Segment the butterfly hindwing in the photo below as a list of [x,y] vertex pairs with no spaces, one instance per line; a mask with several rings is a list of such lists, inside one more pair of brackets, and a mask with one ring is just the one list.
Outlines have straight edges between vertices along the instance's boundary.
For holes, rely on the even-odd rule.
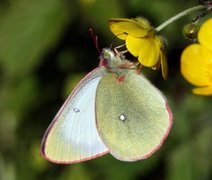
[[110,153],[118,159],[126,161],[134,161],[140,159],[144,159],[148,157],[159,148],[166,137],[171,127],[172,121],[172,116],[165,99],[156,87],[154,87],[144,76],[136,74],[134,70],[130,70],[121,81],[117,79],[116,73],[109,73],[102,78],[97,88],[96,105],[97,129],[102,139],[110,150]]

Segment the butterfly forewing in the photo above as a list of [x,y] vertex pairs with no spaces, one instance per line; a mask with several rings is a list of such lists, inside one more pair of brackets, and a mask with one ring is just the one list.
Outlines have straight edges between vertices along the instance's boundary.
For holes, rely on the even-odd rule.
[[102,77],[106,72],[105,67],[100,67],[95,69],[84,78],[77,86],[71,94],[67,99],[57,114],[47,130],[42,141],[41,152],[44,157],[49,160],[56,163],[62,163],[66,164],[70,163],[74,163],[94,158],[95,157],[100,156],[108,152],[107,148],[102,141],[99,136],[96,128],[95,115],[95,103],[96,89],[98,84]]

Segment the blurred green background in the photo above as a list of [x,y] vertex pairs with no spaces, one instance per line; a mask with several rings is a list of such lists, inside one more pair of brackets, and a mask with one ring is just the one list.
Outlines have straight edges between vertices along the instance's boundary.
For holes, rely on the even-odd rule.
[[[118,161],[109,154],[93,160],[72,165],[59,165],[48,162],[41,157],[39,150],[42,136],[56,113],[77,82],[87,73],[97,66],[99,54],[93,44],[88,28],[92,27],[98,36],[100,47],[109,47],[113,41],[113,36],[107,25],[108,18],[114,17],[131,17],[142,16],[148,18],[153,25],[157,26],[172,16],[181,11],[197,4],[199,1],[191,0],[186,1],[164,0],[152,0],[148,1],[140,0],[60,0],[56,1],[50,0],[0,0],[0,7],[0,128],[0,180],[19,180],[56,179],[62,180],[71,179],[75,180],[104,179],[119,179],[126,180],[130,179],[161,180],[208,180],[212,178],[212,97],[194,96],[191,92],[192,86],[182,78],[179,67],[180,55],[183,50],[190,42],[182,36],[182,27],[198,14],[196,12],[167,27],[160,33],[168,40],[167,52],[169,67],[169,76],[167,81],[163,80],[160,71],[145,70],[147,77],[167,96],[174,115],[174,123],[170,134],[161,149],[147,160],[129,163]],[[207,15],[201,21],[210,17],[212,15]],[[120,45],[121,41],[115,40]]]

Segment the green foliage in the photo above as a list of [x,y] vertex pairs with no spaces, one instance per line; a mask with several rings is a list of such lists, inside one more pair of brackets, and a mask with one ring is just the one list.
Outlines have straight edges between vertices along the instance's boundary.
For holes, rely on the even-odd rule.
[[2,65],[5,70],[9,75],[13,74],[16,75],[21,72],[26,73],[39,63],[39,59],[41,59],[43,54],[50,48],[53,47],[59,36],[64,29],[64,25],[68,22],[68,9],[66,9],[64,2],[57,1],[53,2],[49,0],[41,1],[26,1],[22,0],[22,1],[11,3],[7,10],[0,19],[1,28],[0,31],[0,37],[1,41],[0,48],[0,57]]
[[202,97],[191,94],[191,87],[182,79],[179,68],[180,55],[185,45],[189,43],[183,36],[181,32],[184,25],[190,23],[192,18],[196,16],[195,13],[167,27],[162,32],[168,42],[168,59],[170,74],[167,81],[162,80],[160,73],[147,70],[148,76],[167,96],[174,114],[174,123],[170,135],[160,150],[147,160],[129,163],[119,161],[108,155],[90,161],[72,165],[61,165],[53,164],[43,159],[39,153],[40,142],[47,127],[67,96],[82,76],[98,65],[98,54],[89,35],[88,28],[92,27],[99,36],[100,48],[108,46],[113,42],[113,36],[107,25],[107,19],[113,17],[127,17],[143,16],[150,20],[153,26],[157,26],[176,13],[197,4],[195,0],[183,1],[159,1],[129,0],[125,1],[115,0],[85,0],[73,1],[61,0],[57,1],[47,0],[21,0],[17,1],[11,0],[0,1],[0,124],[0,179],[7,180],[60,179],[114,179],[141,179],[194,180],[208,180],[212,178],[212,161],[211,157],[212,149],[212,114],[211,110],[212,104],[211,97]]

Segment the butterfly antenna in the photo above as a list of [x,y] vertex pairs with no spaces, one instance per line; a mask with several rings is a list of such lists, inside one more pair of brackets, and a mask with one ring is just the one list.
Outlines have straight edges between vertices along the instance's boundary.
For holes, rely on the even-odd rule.
[[115,40],[115,38],[118,36],[114,36],[110,45],[109,49],[112,49],[113,44]]
[[111,50],[112,48],[113,42],[114,42],[116,38],[120,35],[124,34],[126,33],[121,33],[114,35],[114,36],[111,43],[110,48]]
[[97,36],[92,28],[89,28],[89,31],[91,35],[94,45],[98,52],[101,53],[101,49],[100,51],[98,41],[98,36]]

